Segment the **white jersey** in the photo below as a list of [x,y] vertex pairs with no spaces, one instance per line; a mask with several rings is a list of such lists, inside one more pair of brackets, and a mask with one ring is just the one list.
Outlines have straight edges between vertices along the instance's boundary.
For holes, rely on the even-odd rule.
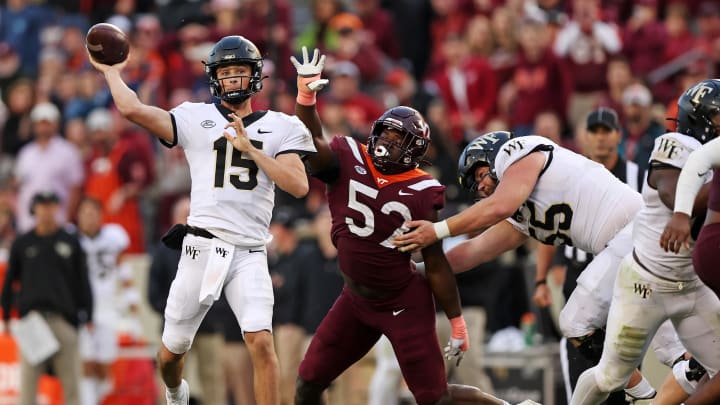
[[[230,111],[218,104],[194,103],[186,102],[170,111],[175,129],[176,143],[184,149],[191,173],[191,203],[188,224],[206,229],[225,241],[241,246],[253,247],[263,245],[271,239],[268,229],[274,204],[274,183],[251,159],[231,146],[223,135]],[[284,153],[310,154],[316,152],[311,136],[304,124],[296,117],[273,111],[258,111],[243,119],[246,130],[254,146],[273,158]]]
[[88,273],[93,295],[93,319],[97,322],[104,320],[110,322],[117,318],[118,306],[118,299],[117,294],[119,282],[123,277],[119,274],[118,257],[129,245],[129,238],[125,230],[119,224],[104,224],[98,233],[93,239],[79,232],[79,237],[81,245],[86,254],[88,267]]
[[[671,280],[691,280],[696,278],[692,265],[692,259],[691,254],[694,241],[690,241],[690,249],[682,247],[679,253],[666,252],[660,247],[659,242],[665,227],[674,212],[661,201],[658,190],[645,183],[642,194],[645,204],[639,213],[635,222],[633,236],[634,248],[640,262],[655,275]],[[654,148],[650,157],[650,162],[655,162],[680,169],[684,166],[691,152],[701,147],[701,143],[692,137],[678,133],[666,133],[655,140]],[[708,171],[703,176],[703,182],[709,182],[712,177],[712,172]]]
[[562,147],[543,137],[532,135],[523,137],[511,138],[502,145],[495,161],[495,170],[499,180],[502,181],[503,173],[514,163],[531,152],[540,151],[546,155],[546,163],[534,189],[527,200],[513,217],[508,219],[519,231],[541,242],[554,245],[569,244],[596,255],[603,250],[611,239],[633,219],[634,215],[641,207],[642,201],[640,194],[618,179],[602,165]]

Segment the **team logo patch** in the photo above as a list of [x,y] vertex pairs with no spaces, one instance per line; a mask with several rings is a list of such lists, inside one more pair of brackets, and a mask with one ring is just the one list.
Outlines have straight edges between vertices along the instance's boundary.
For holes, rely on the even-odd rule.
[[204,128],[208,129],[216,126],[216,124],[214,121],[210,120],[203,120],[200,125]]
[[645,299],[652,294],[652,290],[650,286],[646,284],[634,283],[634,287],[633,289],[635,294]]
[[198,248],[194,246],[189,245],[185,245],[185,254],[191,258],[192,260],[196,259],[200,252]]
[[62,242],[57,242],[55,245],[55,250],[57,254],[64,258],[69,258],[72,253],[72,247],[68,243]]
[[361,166],[357,165],[354,166],[354,167],[357,173],[358,173],[362,175],[368,174],[365,168]]

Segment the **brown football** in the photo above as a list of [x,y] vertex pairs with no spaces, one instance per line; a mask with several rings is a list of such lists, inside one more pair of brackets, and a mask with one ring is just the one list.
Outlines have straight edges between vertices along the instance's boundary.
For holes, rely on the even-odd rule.
[[114,25],[107,23],[100,23],[92,26],[89,30],[86,36],[86,46],[90,54],[95,61],[103,64],[112,65],[123,62],[127,58],[129,51],[129,42],[127,37],[121,29]]

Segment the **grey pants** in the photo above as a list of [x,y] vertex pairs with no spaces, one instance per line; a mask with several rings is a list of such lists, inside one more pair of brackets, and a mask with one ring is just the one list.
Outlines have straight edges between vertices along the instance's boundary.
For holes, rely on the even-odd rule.
[[36,401],[36,393],[39,378],[47,369],[50,364],[62,384],[65,405],[79,405],[79,382],[81,374],[81,366],[78,349],[78,334],[76,328],[59,315],[45,312],[41,314],[58,341],[60,350],[44,362],[34,366],[30,364],[21,356],[21,386],[20,405],[34,405]]

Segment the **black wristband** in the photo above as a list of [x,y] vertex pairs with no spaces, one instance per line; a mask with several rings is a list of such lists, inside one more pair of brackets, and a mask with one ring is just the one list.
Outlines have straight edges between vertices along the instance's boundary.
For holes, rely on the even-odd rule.
[[547,282],[546,278],[543,278],[543,279],[535,281],[535,286],[536,288],[541,285],[546,285],[547,283]]

